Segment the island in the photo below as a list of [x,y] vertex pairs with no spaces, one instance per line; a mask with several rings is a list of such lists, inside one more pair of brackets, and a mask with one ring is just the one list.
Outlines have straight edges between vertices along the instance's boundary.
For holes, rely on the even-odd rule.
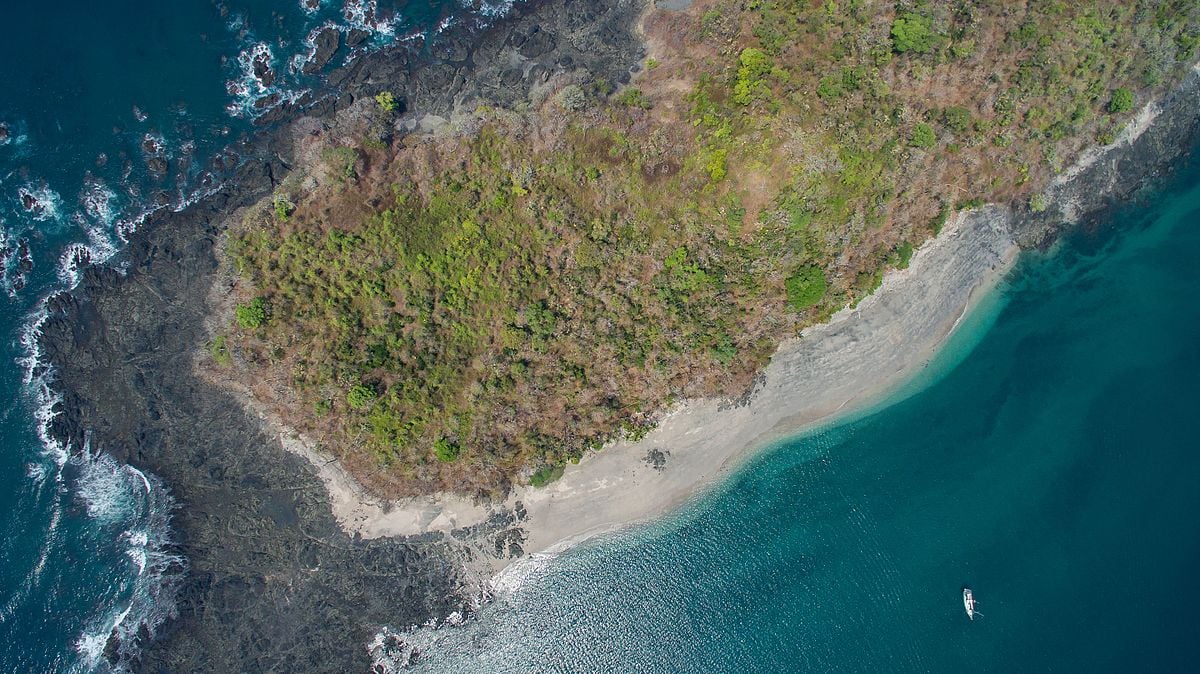
[[[421,54],[385,49],[330,74],[328,92],[290,106],[251,144],[226,186],[188,209],[151,218],[113,265],[88,267],[79,288],[50,300],[41,339],[63,401],[48,431],[67,445],[91,443],[162,478],[178,500],[178,547],[189,566],[161,570],[179,604],[163,634],[134,634],[146,669],[367,669],[369,637],[382,627],[460,621],[489,596],[492,575],[515,559],[668,511],[775,437],[866,405],[922,367],[969,306],[1007,268],[1020,246],[1047,245],[1060,222],[1076,222],[1136,189],[1181,152],[1196,130],[1195,10],[1095,0],[1081,3],[742,2],[529,1],[489,28],[450,34]],[[116,634],[108,654],[119,661],[132,650]]]

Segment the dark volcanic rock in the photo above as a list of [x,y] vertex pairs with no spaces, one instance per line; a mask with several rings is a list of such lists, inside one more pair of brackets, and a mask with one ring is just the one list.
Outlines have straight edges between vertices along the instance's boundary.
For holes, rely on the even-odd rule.
[[1193,70],[1185,78],[1183,82],[1159,101],[1157,115],[1152,124],[1132,142],[1121,142],[1088,167],[1047,191],[1049,208],[1041,213],[1033,213],[1027,203],[1013,204],[1019,216],[1013,219],[1014,236],[1023,247],[1047,246],[1059,233],[1063,222],[1077,222],[1085,226],[1101,218],[1107,209],[1136,197],[1139,193],[1160,183],[1162,178],[1176,166],[1180,158],[1194,149],[1200,139],[1200,74]]
[[321,29],[314,38],[315,50],[313,55],[302,69],[305,74],[313,75],[320,71],[332,60],[338,49],[340,40],[340,31],[330,26]]
[[52,432],[79,447],[90,430],[91,444],[164,478],[181,506],[173,523],[191,567],[179,598],[180,618],[166,628],[166,637],[147,650],[143,665],[149,671],[367,671],[365,643],[378,625],[411,625],[467,607],[469,584],[457,562],[468,552],[462,545],[431,536],[419,543],[401,539],[364,542],[350,539],[333,521],[324,488],[303,460],[288,453],[224,390],[200,381],[185,366],[201,341],[207,290],[218,267],[213,248],[228,210],[264,196],[283,171],[279,164],[250,163],[237,174],[235,186],[183,212],[162,217],[137,234],[122,256],[129,267],[124,275],[105,267],[88,267],[78,292],[53,298],[41,340],[45,355],[56,364],[65,398],[63,414],[53,423]]
[[540,26],[532,26],[530,35],[522,41],[519,50],[520,54],[527,58],[536,58],[552,51],[556,45],[556,39],[549,33],[542,30]]
[[348,32],[346,39],[347,46],[351,48],[355,48],[363,43],[370,37],[370,33],[361,29],[353,29]]
[[[380,625],[409,626],[468,609],[478,585],[463,563],[478,556],[522,555],[524,512],[498,513],[486,524],[442,536],[364,541],[348,537],[333,520],[324,488],[306,462],[290,453],[227,391],[197,378],[190,365],[203,344],[208,294],[217,277],[216,245],[233,210],[261,199],[286,175],[291,154],[290,134],[262,131],[254,143],[240,145],[211,161],[212,172],[226,177],[224,189],[178,213],[165,209],[148,218],[114,262],[123,270],[75,261],[83,270],[78,288],[49,299],[40,347],[57,372],[54,386],[62,396],[61,412],[49,429],[52,435],[79,448],[88,437],[92,446],[163,478],[180,506],[172,521],[181,551],[190,563],[178,597],[179,613],[145,648],[140,668],[150,672],[239,671],[352,672],[368,669],[366,643]],[[326,117],[361,97],[391,89],[416,111],[443,114],[478,101],[507,106],[527,96],[530,86],[566,65],[614,81],[636,61],[642,48],[633,30],[644,4],[633,0],[582,2],[530,0],[492,29],[442,36],[450,46],[428,63],[402,47],[359,57],[329,74],[327,90],[297,103],[280,102],[264,115],[264,126],[300,113]]]
[[255,55],[252,62],[253,76],[265,87],[270,87],[274,82],[276,78],[276,74],[270,66],[269,56],[269,52],[262,52]]

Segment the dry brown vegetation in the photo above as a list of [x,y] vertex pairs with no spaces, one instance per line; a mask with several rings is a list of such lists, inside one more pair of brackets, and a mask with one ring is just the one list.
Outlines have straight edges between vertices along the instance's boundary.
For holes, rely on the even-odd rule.
[[297,426],[317,437],[370,486],[391,496],[442,490],[498,494],[517,481],[544,482],[563,464],[619,433],[638,435],[676,398],[740,395],[781,340],[872,292],[888,266],[901,266],[955,207],[1024,198],[1088,144],[1110,140],[1130,112],[1119,89],[1141,103],[1189,66],[1198,37],[1194,2],[797,3],[753,1],[697,3],[688,13],[651,12],[644,21],[650,53],[644,72],[622,91],[572,72],[560,75],[559,91],[526,114],[479,109],[466,132],[346,145],[327,137],[321,157],[235,231],[230,251],[248,282],[230,350],[249,366],[241,374],[265,398]]

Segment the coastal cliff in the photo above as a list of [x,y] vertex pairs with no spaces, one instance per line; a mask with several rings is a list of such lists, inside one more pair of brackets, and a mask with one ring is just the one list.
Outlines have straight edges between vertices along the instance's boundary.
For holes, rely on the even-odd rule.
[[[380,624],[412,625],[468,613],[487,589],[472,569],[486,562],[522,554],[527,536],[525,503],[482,509],[478,525],[406,538],[363,539],[346,532],[330,512],[329,495],[308,461],[283,449],[273,428],[242,407],[237,395],[198,376],[191,366],[208,338],[209,291],[219,280],[218,246],[234,214],[270,195],[294,164],[292,130],[267,134],[245,154],[243,166],[217,193],[183,211],[152,216],[111,266],[87,268],[77,289],[49,300],[41,343],[64,400],[50,430],[56,438],[77,448],[86,443],[163,478],[180,504],[174,523],[190,568],[182,582],[178,619],[147,647],[141,666],[148,670],[365,670],[370,666],[364,644]],[[411,109],[446,115],[471,101],[513,106],[553,68],[565,62],[621,82],[643,55],[634,27],[643,9],[636,3],[587,4],[531,3],[485,33],[450,36],[434,50],[433,64],[405,60],[395,51],[366,56],[329,79],[334,91],[304,111],[309,117],[328,118],[382,91],[402,92]],[[1034,214],[1024,198],[998,211],[966,214],[1007,228],[1023,246],[1045,245],[1063,220],[1087,221],[1088,216],[1150,184],[1195,144],[1198,78],[1193,74],[1155,105],[1157,112],[1144,132],[1120,139],[1099,159],[1049,190],[1049,208]],[[515,49],[527,60],[519,67],[507,67],[495,54]],[[887,284],[859,310],[866,315],[886,303]],[[788,369],[788,378],[804,378],[807,364]],[[999,263],[1002,245],[979,268]],[[952,287],[964,304],[970,291]],[[641,446],[625,458],[641,462]],[[666,471],[680,457],[665,455]],[[871,333],[852,341],[868,343]]]

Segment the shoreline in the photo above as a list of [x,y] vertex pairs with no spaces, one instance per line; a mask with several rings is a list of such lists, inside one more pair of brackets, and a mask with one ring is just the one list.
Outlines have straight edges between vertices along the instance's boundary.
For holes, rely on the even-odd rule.
[[[34,376],[43,377],[57,407],[44,420],[45,435],[67,447],[89,446],[162,481],[175,503],[170,526],[176,537],[169,550],[188,559],[188,571],[178,575],[177,613],[161,624],[135,626],[138,654],[117,655],[120,634],[111,634],[103,657],[112,665],[139,671],[367,671],[372,663],[365,643],[379,625],[442,622],[474,611],[486,593],[486,560],[519,552],[520,524],[513,513],[500,513],[477,526],[429,535],[372,540],[347,535],[331,514],[328,491],[304,460],[283,449],[232,391],[199,376],[190,365],[211,337],[209,291],[220,292],[218,245],[233,216],[257,203],[289,176],[302,148],[296,140],[316,125],[338,134],[343,111],[385,89],[401,93],[406,105],[404,122],[481,101],[503,106],[523,97],[561,66],[624,82],[639,57],[634,29],[642,4],[628,0],[592,4],[592,21],[577,23],[566,0],[531,0],[482,30],[467,25],[440,35],[436,52],[416,54],[403,45],[367,54],[328,75],[328,90],[302,110],[280,106],[281,126],[262,129],[237,151],[240,161],[220,188],[179,211],[160,210],[148,217],[111,261],[82,267],[77,285],[45,299],[45,319],[31,341],[41,356]],[[534,30],[556,35],[555,44],[518,53],[517,45]]]
[[[1086,151],[1042,192],[1052,200],[1045,212],[1035,213],[1026,205],[990,205],[956,214],[941,233],[919,249],[907,269],[888,272],[878,290],[854,308],[843,308],[826,323],[806,328],[800,337],[781,344],[746,401],[736,402],[709,399],[685,401],[666,411],[655,429],[639,442],[616,441],[568,466],[561,478],[541,488],[518,487],[502,503],[480,504],[461,496],[444,494],[390,501],[369,495],[336,461],[317,453],[312,442],[275,420],[264,418],[287,451],[306,458],[327,488],[335,519],[348,534],[368,539],[428,534],[476,525],[499,513],[520,511],[526,536],[521,557],[560,552],[589,538],[665,516],[699,495],[777,441],[861,413],[909,383],[929,363],[983,295],[993,290],[1016,260],[1019,249],[1046,246],[1062,225],[1073,225],[1119,201],[1127,199],[1164,171],[1182,148],[1175,141],[1195,135],[1195,105],[1188,105],[1200,92],[1199,63],[1176,89],[1146,103],[1111,144]],[[497,574],[517,559],[510,557],[491,563]],[[666,459],[660,467],[653,466],[653,452]],[[1137,154],[1142,165],[1126,163]]]
[[[963,244],[961,219],[988,212],[1004,220],[1005,252],[1039,244],[1030,231],[1054,232],[1062,219],[1058,194],[1047,213],[1031,214],[1022,204],[959,215],[942,235],[919,250],[908,272],[889,275],[881,288],[854,312],[843,312],[788,344],[798,350],[777,354],[764,382],[745,405],[703,401],[678,407],[641,443],[617,443],[590,455],[545,489],[521,489],[505,502],[487,508],[462,499],[426,499],[396,508],[369,496],[351,480],[336,490],[340,465],[296,445],[302,438],[263,432],[265,419],[239,404],[237,393],[198,379],[187,365],[208,336],[200,324],[209,317],[203,292],[216,281],[212,249],[233,209],[257,200],[288,173],[288,144],[281,134],[257,145],[262,166],[245,166],[230,187],[181,212],[153,216],[110,265],[88,266],[78,288],[50,302],[44,342],[51,365],[61,374],[52,386],[63,395],[62,412],[48,431],[67,442],[88,437],[119,461],[156,473],[170,487],[180,505],[171,522],[182,538],[178,548],[194,563],[180,594],[183,609],[146,648],[143,667],[185,670],[189,665],[238,669],[251,660],[272,667],[306,658],[339,667],[363,663],[363,649],[345,636],[377,623],[413,624],[471,608],[463,593],[477,589],[462,569],[501,569],[520,559],[540,559],[593,536],[673,510],[780,437],[860,411],[909,380],[1011,262],[947,272],[976,275],[975,287],[949,287],[961,300],[930,318],[928,349],[915,349],[908,364],[857,373],[858,392],[830,389],[827,404],[783,415],[769,404],[779,396],[803,403],[801,393],[782,391],[797,370],[842,352],[820,350],[819,342],[889,350],[895,345],[854,331],[854,317],[870,311],[885,319],[910,309],[892,286],[922,283],[918,263],[946,245]],[[1073,182],[1084,214],[1102,208],[1109,195],[1128,196],[1100,167],[1133,173],[1133,184],[1156,177],[1179,152],[1179,119],[1193,126],[1181,132],[1194,135],[1195,109],[1164,106],[1137,146],[1163,132],[1168,138],[1119,168],[1117,158],[1098,163]],[[393,81],[416,99],[448,102],[479,95],[476,81],[445,90],[449,75],[409,79],[380,56],[341,72],[344,88],[365,96]],[[506,35],[536,21],[557,30],[558,10],[532,2],[478,45],[481,60],[501,51]],[[728,434],[740,418],[746,435],[734,449],[700,451],[717,440],[685,422],[700,418]],[[654,447],[671,452],[661,473],[644,461]],[[465,59],[442,63],[456,76],[478,66]],[[538,81],[545,66],[527,64],[521,86]],[[312,114],[334,114],[343,99],[325,99]],[[607,10],[614,25],[629,20],[624,6]],[[881,372],[892,378],[892,385],[870,390]],[[257,633],[255,623],[280,626],[274,635]],[[346,528],[356,518],[374,537]],[[604,468],[610,458],[619,462],[616,471]],[[680,477],[671,492],[669,474]]]
[[[286,429],[254,406],[288,450],[308,460],[327,488],[335,517],[347,533],[368,539],[422,534],[478,524],[499,510],[524,509],[525,556],[560,551],[592,537],[667,514],[704,491],[776,441],[820,424],[831,423],[863,410],[903,386],[927,364],[981,296],[991,290],[1014,263],[1019,248],[1009,232],[1012,213],[1005,207],[990,206],[955,215],[940,235],[918,249],[907,269],[887,274],[881,287],[856,307],[842,309],[826,323],[814,326],[780,346],[745,403],[708,399],[681,402],[666,413],[656,428],[639,442],[618,441],[585,456],[579,464],[568,466],[561,478],[541,488],[519,487],[501,504],[482,506],[462,497],[442,495],[388,502],[370,496],[334,460],[321,456],[303,436]],[[515,560],[506,558],[493,568],[497,572]],[[665,461],[650,460],[659,451]]]

